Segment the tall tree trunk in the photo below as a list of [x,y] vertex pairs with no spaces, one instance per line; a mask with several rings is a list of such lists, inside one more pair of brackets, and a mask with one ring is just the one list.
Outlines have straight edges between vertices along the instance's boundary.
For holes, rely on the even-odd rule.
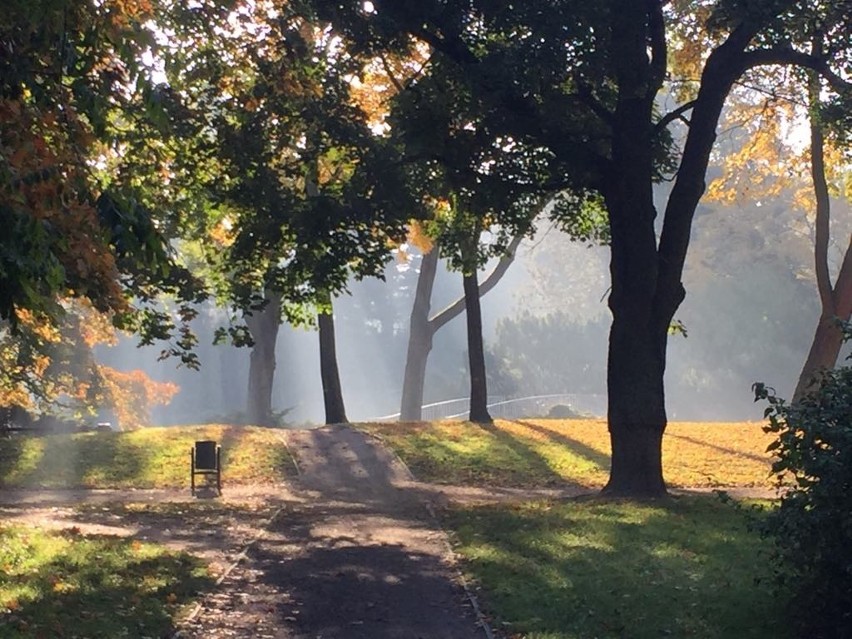
[[[607,377],[608,389],[608,421],[612,453],[611,475],[603,492],[621,496],[653,497],[666,494],[662,471],[661,444],[667,421],[664,404],[664,379],[667,323],[660,326],[654,312],[654,296],[657,277],[656,241],[653,223],[655,213],[646,165],[651,159],[637,156],[633,162],[627,162],[619,183],[608,199],[612,230],[611,253],[611,271],[612,287],[609,304],[613,317],[609,341]],[[641,142],[633,151],[642,154]]]
[[[797,402],[806,394],[819,388],[819,373],[834,367],[843,343],[843,333],[837,320],[848,321],[852,312],[852,236],[845,252],[843,263],[836,282],[832,285],[828,264],[828,251],[830,236],[830,198],[825,172],[824,149],[824,135],[817,111],[819,105],[820,83],[817,74],[812,71],[809,76],[810,133],[811,155],[811,172],[816,202],[814,255],[816,279],[821,303],[821,311],[812,344],[795,389],[792,401]],[[820,54],[821,47],[818,41],[815,45],[815,54]]]
[[651,72],[650,64],[645,54],[646,10],[640,3],[630,2],[614,19],[614,36],[622,42],[622,57],[617,60],[620,90],[613,121],[612,164],[618,179],[612,181],[605,193],[611,228],[611,290],[609,304],[613,317],[609,342],[607,379],[608,387],[608,421],[612,452],[610,478],[603,492],[621,496],[651,497],[665,494],[661,458],[661,443],[666,424],[663,384],[666,332],[660,336],[655,325],[654,302],[658,277],[657,243],[654,226],[652,134],[653,93],[647,90]]
[[689,130],[672,190],[667,203],[658,247],[655,234],[652,184],[654,180],[653,140],[668,122],[654,124],[653,105],[665,77],[666,55],[663,3],[624,2],[613,16],[614,63],[617,70],[619,93],[612,119],[612,163],[603,190],[610,218],[612,291],[609,302],[613,317],[608,360],[608,421],[612,451],[612,466],[605,494],[636,497],[656,497],[666,494],[661,462],[661,444],[666,425],[664,378],[668,327],[685,294],[682,277],[695,210],[704,191],[706,172],[724,102],[734,82],[750,64],[744,53],[756,29],[750,22],[735,29],[707,60],[696,99],[690,105]]
[[[424,255],[418,280],[414,303],[410,319],[410,329],[399,421],[420,421],[422,414],[426,369],[434,335],[438,330],[465,310],[465,297],[458,298],[430,319],[431,296],[439,258],[439,249],[436,244],[430,252]],[[500,281],[513,261],[524,235],[517,235],[508,245],[506,254],[502,256],[494,269],[479,286],[479,297],[484,296]]]
[[329,298],[329,311],[318,313],[318,325],[320,352],[320,361],[326,424],[348,423],[346,415],[338,369],[334,328],[333,309]]
[[264,295],[265,305],[261,310],[256,310],[244,317],[254,344],[251,349],[246,411],[248,423],[260,425],[273,425],[272,402],[272,394],[276,364],[275,350],[280,323],[280,315],[281,295],[275,292],[265,291]]
[[603,493],[621,496],[653,497],[666,494],[666,487],[663,479],[661,447],[663,434],[667,423],[664,402],[663,378],[665,363],[665,335],[654,340],[648,326],[633,322],[627,307],[613,307],[614,318],[610,334],[607,378],[608,384],[608,417],[611,445],[611,474]]
[[439,258],[439,250],[436,244],[428,253],[424,254],[421,263],[410,320],[410,328],[401,400],[400,421],[420,421],[423,401],[426,369],[435,329],[429,319],[432,292]]
[[463,280],[466,308],[466,317],[470,380],[470,406],[469,421],[488,424],[494,423],[487,409],[487,386],[482,333],[482,324],[479,289],[476,271],[474,270],[468,275],[464,275]]

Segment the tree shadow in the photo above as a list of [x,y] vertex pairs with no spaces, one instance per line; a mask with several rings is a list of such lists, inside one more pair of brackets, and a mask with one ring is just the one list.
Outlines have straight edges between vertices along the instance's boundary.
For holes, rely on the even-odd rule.
[[[546,484],[551,485],[566,483],[571,483],[557,473],[543,456],[534,450],[531,446],[492,424],[470,423],[486,432],[514,455],[528,465],[518,472],[519,481],[525,476],[529,476],[531,471],[534,476],[543,477]],[[523,480],[517,483],[524,484]]]
[[750,531],[745,517],[729,505],[723,505],[710,498],[671,499],[642,505],[593,500],[580,503],[551,504],[546,508],[513,508],[481,507],[448,513],[447,525],[459,531],[461,548],[469,546],[472,557],[470,567],[489,604],[508,628],[518,635],[649,639],[665,636],[686,637],[772,639],[788,636],[781,622],[783,600],[773,596],[770,568],[760,554],[761,542],[757,533]]
[[[118,485],[129,483],[136,478],[147,463],[148,456],[116,433],[94,433],[81,435],[62,434],[39,436],[42,448],[35,463],[14,480],[14,485],[24,487],[79,487],[91,483],[91,478],[102,476],[107,478],[107,483]],[[27,453],[23,441],[12,443],[11,449],[6,449],[8,442],[2,442],[5,457],[12,464],[20,464]]]
[[69,539],[71,545],[62,555],[30,567],[27,571],[6,572],[0,579],[0,587],[18,588],[21,593],[14,605],[0,620],[0,635],[11,638],[71,636],[97,638],[128,636],[169,636],[174,629],[173,620],[178,611],[200,592],[212,588],[213,580],[205,575],[202,562],[184,553],[163,553],[155,556],[130,540],[100,535],[82,536],[70,531],[46,534]]
[[408,479],[405,469],[399,467],[393,454],[374,440],[350,427],[338,426],[311,430],[300,435],[308,438],[307,443],[299,440],[300,433],[295,433],[290,443],[301,470],[299,482],[305,488],[319,492],[326,498],[386,510],[411,510],[411,501],[404,493],[401,487]]
[[212,501],[191,501],[144,503],[124,503],[116,502],[79,505],[68,519],[69,524],[112,526],[132,529],[134,537],[166,544],[195,553],[208,553],[236,554],[267,527],[273,514],[286,504],[282,501],[268,500],[258,504],[235,504]]
[[611,459],[609,455],[603,453],[581,442],[541,425],[525,420],[514,420],[515,422],[543,435],[547,437],[553,442],[561,444],[587,461],[593,464],[602,470],[609,471],[611,463]]
[[758,455],[714,444],[688,436],[675,434],[667,432],[664,437],[682,440],[696,445],[708,448],[736,456],[745,458],[765,464],[768,464],[772,461],[767,457],[762,457]]
[[[352,510],[351,505],[322,507],[322,522],[337,521],[340,526],[337,533],[320,534],[316,527],[316,513],[296,513],[276,527],[276,535],[268,536],[250,550],[253,570],[260,570],[278,624],[293,636],[344,639],[405,639],[417,637],[465,639],[479,639],[482,632],[462,588],[439,552],[433,554],[419,549],[418,544],[387,543],[347,532],[345,525],[366,526],[363,510]],[[438,531],[421,521],[407,523],[408,535],[421,539],[433,539]],[[303,550],[293,554],[292,547],[297,546]],[[385,525],[399,526],[400,519]]]

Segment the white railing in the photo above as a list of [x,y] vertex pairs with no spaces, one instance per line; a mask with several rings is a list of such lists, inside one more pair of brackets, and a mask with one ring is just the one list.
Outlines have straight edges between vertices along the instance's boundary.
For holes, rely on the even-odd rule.
[[[581,415],[600,416],[606,414],[606,396],[598,394],[548,394],[509,399],[495,398],[500,400],[488,404],[489,413],[493,418],[510,419],[540,417],[546,417],[554,406],[563,405],[568,407],[574,412]],[[469,411],[469,398],[456,398],[421,406],[421,420],[428,421],[464,418]],[[401,413],[393,413],[371,421],[397,421]]]

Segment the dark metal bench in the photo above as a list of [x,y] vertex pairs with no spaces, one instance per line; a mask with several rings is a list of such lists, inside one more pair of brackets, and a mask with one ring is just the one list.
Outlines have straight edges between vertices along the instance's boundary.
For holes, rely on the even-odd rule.
[[191,451],[191,491],[194,496],[196,491],[195,477],[197,474],[209,476],[216,474],[216,485],[218,494],[222,495],[221,486],[221,447],[213,440],[204,440],[200,441],[196,441]]

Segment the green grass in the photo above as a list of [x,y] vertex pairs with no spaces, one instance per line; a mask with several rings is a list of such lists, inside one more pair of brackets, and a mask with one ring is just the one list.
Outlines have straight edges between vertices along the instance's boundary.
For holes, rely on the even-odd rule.
[[[455,421],[405,423],[379,423],[359,424],[361,428],[379,436],[398,453],[419,479],[447,483],[485,486],[540,487],[571,483],[591,488],[601,488],[607,480],[610,461],[609,435],[604,421],[583,419],[560,420],[526,419],[522,420],[497,420],[493,427]],[[666,481],[674,487],[705,487],[742,486],[770,488],[774,485],[769,475],[772,459],[765,451],[772,438],[764,433],[760,422],[736,423],[673,423],[668,426],[663,444],[663,462]]]
[[198,591],[212,587],[212,580],[202,562],[186,554],[169,552],[158,546],[109,536],[82,536],[72,528],[62,532],[46,532],[28,528],[0,526],[0,635],[5,639],[84,637],[165,637],[173,627],[173,619]]
[[160,488],[187,487],[189,480],[189,454],[194,440],[213,439],[222,444],[223,484],[259,484],[279,482],[294,471],[293,463],[277,430],[242,426],[211,425],[201,426],[150,428],[118,433],[100,432],[39,436],[17,436],[0,440],[0,486],[17,487]]
[[657,639],[664,637],[707,639],[782,639],[789,636],[780,621],[783,603],[772,596],[762,540],[747,528],[747,513],[712,497],[683,497],[654,503],[578,501],[464,509],[447,512],[444,523],[453,531],[457,551],[463,556],[465,571],[483,590],[483,602],[494,623],[514,637],[530,639]]

